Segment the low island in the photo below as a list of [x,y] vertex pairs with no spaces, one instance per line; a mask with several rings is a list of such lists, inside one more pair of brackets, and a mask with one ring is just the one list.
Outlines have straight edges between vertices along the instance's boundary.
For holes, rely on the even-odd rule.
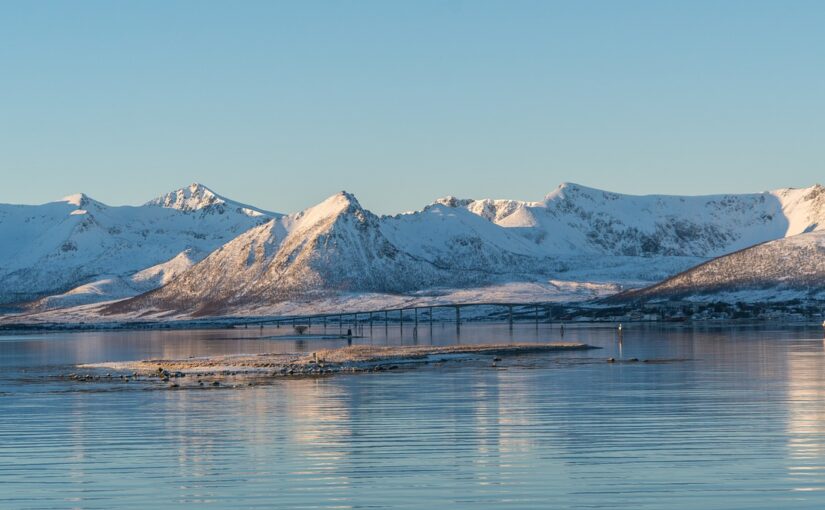
[[[79,365],[80,369],[94,370],[95,373],[82,375],[70,374],[71,379],[94,380],[117,378],[128,379],[158,380],[179,387],[184,380],[196,380],[192,384],[221,386],[221,379],[241,377],[247,378],[317,376],[357,372],[374,372],[397,369],[403,367],[411,368],[428,364],[489,358],[493,366],[506,356],[595,349],[599,347],[578,343],[555,343],[541,344],[521,343],[517,344],[482,344],[435,346],[382,346],[356,345],[307,353],[283,354],[227,355],[210,357],[194,357],[182,359],[157,359],[96,363]],[[109,370],[104,376],[99,373],[103,370]]]

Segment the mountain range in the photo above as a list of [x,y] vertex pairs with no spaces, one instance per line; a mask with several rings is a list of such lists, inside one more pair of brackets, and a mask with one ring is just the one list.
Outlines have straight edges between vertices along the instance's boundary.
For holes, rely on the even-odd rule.
[[194,185],[163,195],[141,206],[109,206],[81,194],[69,196],[55,202],[42,205],[0,205],[0,296],[0,303],[18,303],[48,297],[43,304],[56,305],[132,295],[158,286],[194,264],[214,250],[250,228],[280,216],[226,199],[199,185]]
[[699,196],[625,195],[564,183],[538,201],[442,198],[418,211],[380,217],[362,207],[354,195],[343,191],[306,210],[290,214],[271,212],[230,200],[197,183],[136,206],[109,206],[81,194],[43,205],[0,205],[0,303],[21,305],[30,311],[61,310],[84,305],[91,313],[137,315],[271,313],[288,307],[322,303],[331,308],[370,297],[377,302],[449,299],[545,301],[590,299],[620,292],[632,299],[663,299],[780,286],[787,290],[809,292],[823,279],[819,270],[821,230],[825,229],[825,190],[820,186],[748,194]]

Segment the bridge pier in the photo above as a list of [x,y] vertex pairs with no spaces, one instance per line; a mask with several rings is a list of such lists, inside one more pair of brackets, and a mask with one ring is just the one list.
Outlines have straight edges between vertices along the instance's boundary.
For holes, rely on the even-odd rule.
[[[384,313],[385,334],[389,334],[389,311],[398,311],[398,319],[400,335],[403,339],[405,320],[413,323],[413,337],[417,337],[418,329],[424,321],[430,324],[430,335],[432,340],[436,308],[455,308],[456,333],[460,333],[462,320],[461,307],[497,307],[505,308],[506,320],[509,328],[512,333],[517,318],[516,313],[521,313],[525,318],[529,317],[531,306],[534,325],[538,332],[540,323],[546,323],[552,326],[554,320],[552,303],[546,302],[520,303],[492,302],[477,303],[442,304],[422,306],[412,306],[413,318],[407,318],[404,314],[408,308],[403,307],[373,311],[342,313],[344,312],[313,315],[290,315],[275,319],[263,319],[259,321],[233,323],[234,327],[248,329],[250,323],[263,329],[264,325],[280,328],[281,324],[296,326],[303,325],[320,329],[321,324],[325,334],[328,327],[333,327],[336,315],[340,334],[344,334],[346,329],[351,327],[354,334],[365,335],[367,325],[364,321],[369,321],[369,335],[373,336],[375,319],[380,320],[380,312]],[[442,328],[446,327],[449,321],[443,321]],[[344,327],[344,315],[346,315],[347,328]],[[421,313],[429,314],[428,318],[422,317]],[[366,320],[363,316],[364,312],[369,315]]]

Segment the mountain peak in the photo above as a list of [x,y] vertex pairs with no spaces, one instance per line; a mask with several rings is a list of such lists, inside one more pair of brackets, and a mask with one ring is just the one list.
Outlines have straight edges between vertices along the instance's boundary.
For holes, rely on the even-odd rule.
[[217,196],[217,194],[215,193],[207,186],[197,182],[193,182],[187,188],[183,188],[192,196],[201,196],[205,197],[212,196]]
[[825,187],[824,187],[818,183],[815,184],[809,188],[807,188],[808,194],[808,196],[818,196],[825,192]]
[[570,198],[576,195],[585,194],[602,193],[602,191],[597,189],[570,182],[564,182],[557,187],[556,189],[545,196],[545,203],[557,199],[561,199]]
[[72,205],[79,207],[83,207],[89,202],[90,198],[84,193],[78,193],[76,194],[68,195],[59,200],[61,202],[65,202]]
[[250,216],[257,216],[280,217],[281,214],[266,211],[228,199],[216,193],[206,186],[198,182],[194,182],[188,186],[175,190],[160,196],[146,203],[145,206],[154,206],[175,209],[185,212],[191,212],[205,210],[217,210],[222,213],[225,208],[231,208]]
[[176,209],[183,211],[193,211],[202,209],[212,206],[225,204],[226,200],[216,194],[207,187],[199,183],[193,183],[187,187],[178,189],[160,196],[150,201],[145,205],[150,205]]
[[359,210],[363,209],[354,194],[343,190],[329,197],[315,207],[316,208],[322,208],[334,212],[343,212],[349,210]]
[[351,193],[344,190],[342,190],[334,196],[346,201],[359,207],[361,206],[354,194]]
[[446,196],[435,200],[434,205],[440,204],[452,208],[465,207],[475,201],[472,199],[460,199],[451,195]]
[[63,197],[57,202],[62,202],[71,205],[80,209],[86,209],[92,206],[99,208],[107,206],[93,199],[84,193],[78,193]]
[[290,216],[305,225],[313,225],[323,221],[349,214],[359,214],[363,215],[367,213],[362,207],[354,195],[345,191],[341,191],[329,197],[316,205]]

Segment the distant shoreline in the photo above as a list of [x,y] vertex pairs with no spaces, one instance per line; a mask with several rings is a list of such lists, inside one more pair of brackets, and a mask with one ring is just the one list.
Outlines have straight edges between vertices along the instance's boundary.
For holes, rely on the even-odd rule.
[[[92,331],[188,330],[258,329],[263,321],[267,329],[276,327],[276,323],[281,322],[279,327],[290,328],[293,324],[293,318],[249,317],[221,317],[219,318],[183,320],[155,321],[68,322],[9,323],[0,325],[0,335],[18,333]],[[679,327],[740,327],[779,324],[797,327],[822,327],[822,320],[814,319],[749,319],[721,319],[670,321],[638,320],[596,320],[553,321],[541,320],[537,323],[543,326],[588,327],[614,328],[617,324],[657,326],[670,328]],[[508,320],[492,319],[470,319],[461,321],[461,325],[500,324],[508,324]],[[349,338],[344,332],[353,326],[345,321],[341,335],[334,333],[338,323],[326,325],[329,332],[323,335],[330,337]],[[396,318],[387,322],[393,328],[403,324],[404,328],[412,329],[414,325],[412,321],[400,321]],[[537,324],[532,320],[513,321],[513,326],[524,326]],[[456,326],[456,322],[448,320],[434,320],[432,324]],[[421,321],[417,327],[422,331],[429,327],[430,321]],[[383,327],[384,319],[372,322],[375,328]],[[294,318],[296,324],[307,324],[300,318]],[[321,328],[319,324],[313,324],[312,328]],[[309,339],[314,333],[304,335]],[[362,323],[366,328],[367,320]]]

